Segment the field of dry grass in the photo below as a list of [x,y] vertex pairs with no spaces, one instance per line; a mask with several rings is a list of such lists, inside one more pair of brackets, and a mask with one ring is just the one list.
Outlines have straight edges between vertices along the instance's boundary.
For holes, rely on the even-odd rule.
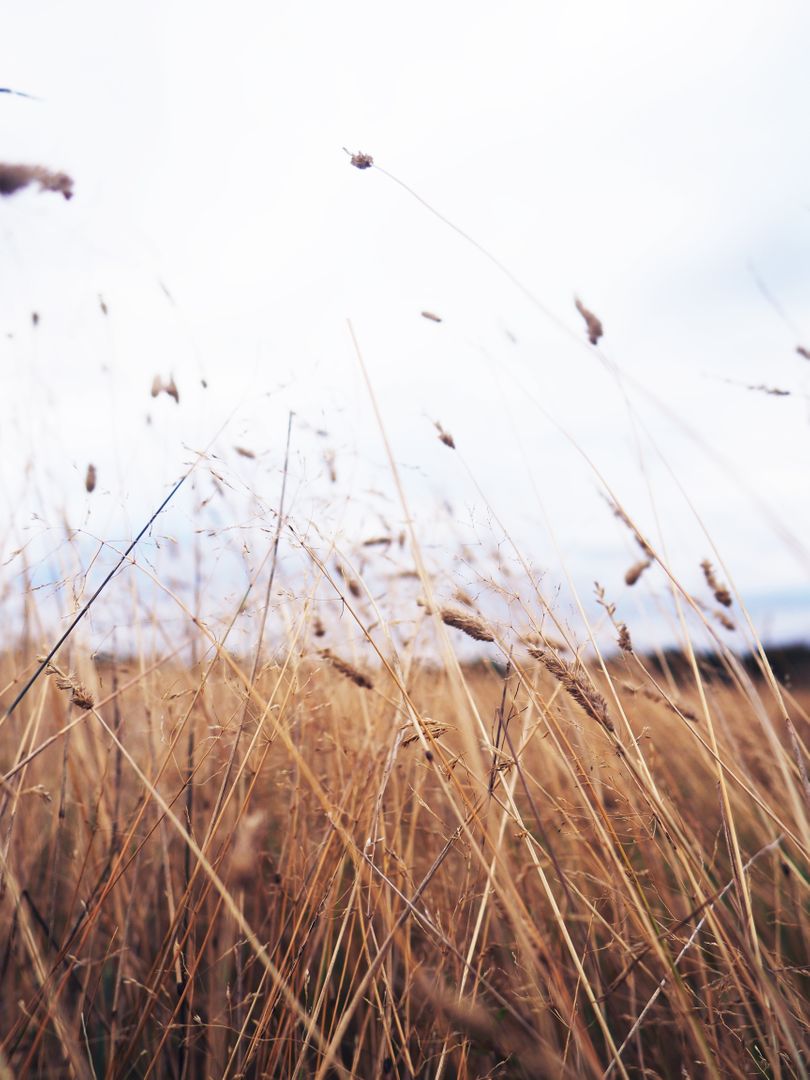
[[[805,1076],[808,892],[805,749],[810,697],[795,680],[790,692],[765,671],[752,676],[729,653],[719,665],[684,656],[677,665],[624,652],[605,664],[575,662],[570,652],[543,641],[488,644],[490,660],[460,664],[452,648],[469,633],[458,613],[422,611],[438,637],[435,662],[394,649],[363,665],[336,645],[322,648],[323,625],[306,609],[287,642],[258,659],[232,654],[220,639],[194,664],[159,655],[95,658],[68,644],[4,722],[2,744],[1,1074],[5,1076],[354,1077]],[[36,667],[32,655],[6,653],[0,675],[5,708]]]

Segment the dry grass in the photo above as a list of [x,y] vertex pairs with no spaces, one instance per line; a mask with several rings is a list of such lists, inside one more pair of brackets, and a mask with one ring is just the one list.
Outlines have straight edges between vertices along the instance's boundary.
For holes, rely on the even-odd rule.
[[[328,648],[312,654],[299,643],[325,628],[315,617],[255,672],[222,646],[194,667],[155,656],[94,660],[80,649],[33,689],[3,727],[2,1055],[15,1076],[553,1076],[802,1075],[808,942],[806,824],[799,769],[782,715],[765,681],[752,682],[733,667],[678,676],[630,654],[603,670],[537,647],[526,664],[469,666],[390,655],[373,679]],[[0,665],[5,704],[28,673],[31,657],[8,653]],[[809,732],[802,693],[784,699],[802,754]],[[478,615],[444,608],[440,618],[468,633]]]

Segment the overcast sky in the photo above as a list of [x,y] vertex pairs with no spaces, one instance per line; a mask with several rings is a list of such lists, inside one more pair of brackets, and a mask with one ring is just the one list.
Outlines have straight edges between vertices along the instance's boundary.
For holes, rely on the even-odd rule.
[[[9,551],[49,504],[96,531],[127,532],[230,416],[219,446],[231,471],[275,506],[288,409],[296,412],[294,510],[309,515],[308,495],[329,486],[323,451],[335,450],[341,496],[354,499],[357,529],[374,528],[365,493],[391,491],[388,466],[345,320],[352,321],[415,514],[434,540],[439,505],[465,542],[500,536],[493,510],[536,565],[587,584],[597,576],[617,595],[634,546],[605,508],[588,456],[691,587],[697,587],[699,560],[712,553],[695,511],[769,634],[804,637],[810,608],[809,363],[794,351],[810,344],[810,142],[808,134],[810,12],[802,2],[553,3],[335,4],[163,2],[127,6],[81,1],[16,4],[4,11],[0,82],[41,100],[0,95],[0,159],[64,168],[75,180],[75,199],[27,192],[0,203],[0,362],[6,403],[0,476],[9,528],[0,539]],[[384,172],[353,170],[342,147],[362,151],[500,261],[540,302],[535,306],[491,261]],[[574,294],[601,316],[603,358],[588,347]],[[148,393],[155,373],[176,378],[181,404]],[[82,485],[89,460],[98,468],[99,488],[89,497]],[[455,436],[455,456],[436,439],[435,419]],[[791,396],[770,395],[747,386],[789,389]],[[252,449],[255,461],[233,454],[234,444]]]

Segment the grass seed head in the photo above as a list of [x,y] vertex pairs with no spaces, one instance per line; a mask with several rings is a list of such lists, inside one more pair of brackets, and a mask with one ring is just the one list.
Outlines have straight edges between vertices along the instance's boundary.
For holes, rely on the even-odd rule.
[[495,640],[493,635],[482,618],[472,613],[459,608],[448,606],[444,606],[439,609],[439,615],[445,624],[460,630],[475,640],[486,642],[491,642]]
[[725,607],[732,607],[732,597],[727,587],[720,583],[715,574],[714,569],[710,561],[706,559],[700,565],[707,583],[712,590],[715,600]]
[[579,298],[575,296],[575,304],[577,309],[585,321],[589,342],[595,346],[603,335],[603,327],[601,322],[597,316],[585,306]]
[[456,448],[454,440],[451,434],[444,430],[440,422],[436,421],[435,420],[434,425],[438,433],[439,440],[445,445],[452,449]]
[[632,586],[636,584],[646,569],[650,567],[651,563],[649,559],[645,559],[637,562],[626,571],[624,580],[627,586]]
[[321,649],[319,655],[326,660],[341,674],[352,681],[358,686],[365,689],[373,689],[373,683],[369,677],[351,664],[335,654],[329,649]]
[[540,648],[530,648],[530,653],[543,664],[552,676],[562,685],[564,690],[582,707],[584,711],[601,725],[611,732],[615,730],[613,723],[609,715],[606,701],[589,683],[581,666],[577,663],[568,664],[553,653]]
[[69,691],[71,703],[80,709],[86,711],[92,709],[95,703],[92,695],[88,689],[72,675],[63,676],[57,673],[56,682],[57,689]]
[[38,183],[40,191],[49,191],[62,194],[68,200],[73,196],[73,180],[65,173],[52,171],[40,166],[17,165],[0,163],[0,196],[9,196],[23,189],[33,183]]
[[607,501],[615,517],[622,521],[632,534],[636,542],[642,550],[647,558],[654,561],[655,555],[651,547],[639,532],[625,511],[608,496]]

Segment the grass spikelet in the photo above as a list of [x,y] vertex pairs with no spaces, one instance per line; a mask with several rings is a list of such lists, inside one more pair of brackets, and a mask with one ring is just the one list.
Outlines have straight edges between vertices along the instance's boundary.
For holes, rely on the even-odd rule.
[[154,399],[162,392],[173,398],[178,405],[179,403],[179,392],[172,375],[167,383],[160,375],[155,375],[151,388],[151,395]]
[[715,574],[714,569],[710,561],[708,559],[701,561],[701,566],[706,582],[712,590],[715,600],[725,607],[732,607],[732,597],[728,588],[719,582]]
[[[441,723],[427,716],[420,718],[420,726],[423,731],[430,736],[433,740],[437,740],[449,730],[447,725]],[[403,748],[409,746],[420,740],[419,736],[415,733],[411,724],[407,724],[401,730],[403,736],[402,741]]]
[[796,353],[805,359],[810,361],[810,350],[806,347],[800,345],[796,347]]
[[579,298],[575,296],[575,306],[585,321],[589,342],[595,346],[603,335],[603,327],[601,322],[597,316],[585,306]]
[[655,555],[652,549],[647,542],[641,535],[625,511],[616,503],[611,499],[607,497],[607,501],[613,513],[631,532],[636,542],[650,561],[655,559]]
[[618,645],[621,650],[628,653],[633,651],[631,636],[628,627],[624,622],[618,624]]
[[444,430],[440,422],[436,421],[435,420],[434,425],[438,433],[439,440],[445,445],[452,449],[456,448],[454,440],[451,434]]
[[240,456],[247,459],[254,460],[256,456],[255,452],[247,448],[235,444],[234,448],[235,452]]
[[637,583],[646,569],[650,567],[651,563],[649,559],[645,559],[637,562],[626,571],[624,579],[626,584],[631,587]]
[[456,607],[444,606],[439,609],[439,615],[445,624],[460,630],[475,640],[486,642],[494,642],[494,637],[484,621],[479,616]]
[[422,311],[421,315],[424,319],[438,323],[440,323],[443,321],[441,317],[432,312],[428,311]]
[[0,163],[0,196],[9,196],[25,188],[33,183],[38,183],[40,191],[48,191],[61,194],[68,201],[73,195],[73,181],[66,173],[52,171],[40,166]]
[[59,690],[69,691],[71,703],[80,709],[86,711],[92,709],[95,703],[92,695],[88,689],[77,679],[73,675],[65,674],[54,667],[50,665],[47,673],[55,677],[55,684]]
[[92,493],[96,487],[97,477],[97,473],[95,465],[91,463],[87,467],[85,479],[85,488],[88,493]]
[[347,661],[336,655],[329,649],[323,649],[319,651],[319,655],[326,660],[341,674],[352,681],[358,686],[365,689],[373,689],[373,683],[369,677]]
[[587,681],[583,668],[578,663],[568,664],[551,652],[540,648],[530,648],[531,655],[542,663],[553,677],[562,685],[564,690],[582,707],[584,711],[601,725],[611,732],[615,730],[613,723],[609,715],[606,701]]
[[342,564],[338,563],[336,567],[337,572],[344,582],[349,592],[354,598],[359,599],[362,594],[362,589],[358,580]]
[[359,151],[350,155],[350,164],[356,168],[362,170],[372,167],[374,163],[373,158],[371,155]]

